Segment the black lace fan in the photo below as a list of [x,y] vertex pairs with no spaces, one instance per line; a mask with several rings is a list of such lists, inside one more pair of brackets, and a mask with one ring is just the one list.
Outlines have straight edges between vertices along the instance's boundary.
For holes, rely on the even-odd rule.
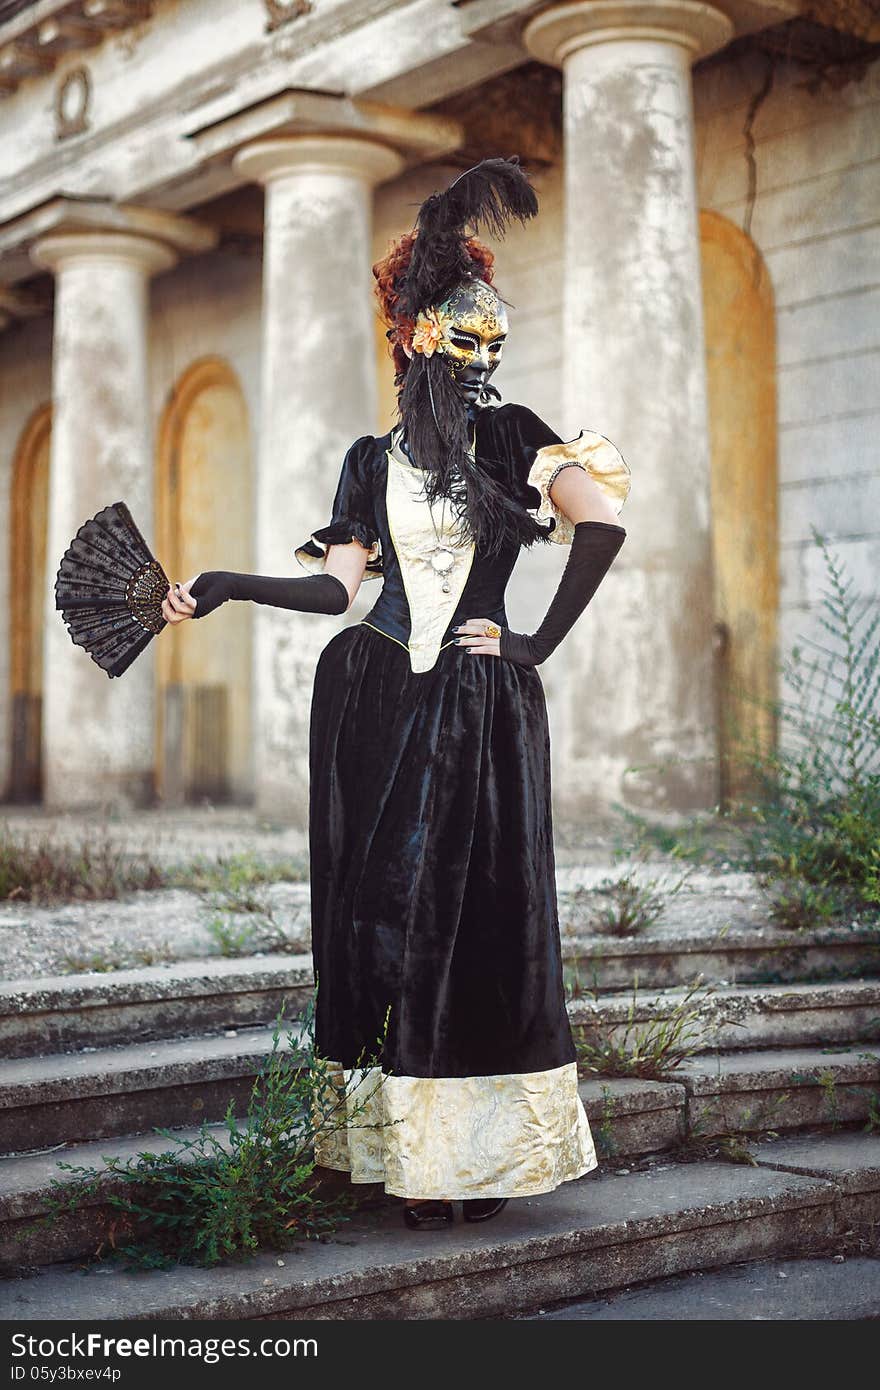
[[83,647],[97,664],[113,678],[122,674],[167,623],[160,609],[170,582],[152,553],[124,501],[109,504],[81,526],[61,560],[55,583],[55,601],[74,643]]

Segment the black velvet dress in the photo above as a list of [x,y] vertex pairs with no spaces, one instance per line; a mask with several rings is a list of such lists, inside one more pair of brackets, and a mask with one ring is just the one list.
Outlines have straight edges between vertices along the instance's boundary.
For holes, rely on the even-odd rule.
[[[470,617],[486,617],[506,626],[505,592],[520,546],[490,558],[473,547],[458,548],[449,592],[423,555],[434,537],[422,491],[423,476],[398,449],[394,433],[356,440],[345,457],[329,523],[295,552],[305,568],[322,569],[326,547],[356,539],[371,549],[365,577],[383,576],[382,592],[366,617],[330,638],[316,665],[310,724],[310,858],[313,952],[317,984],[316,1047],[334,1066],[338,1084],[364,1078],[358,1069],[387,1029],[373,1074],[379,1082],[365,1111],[346,1129],[317,1140],[317,1162],[411,1198],[514,1196],[546,1191],[597,1166],[589,1125],[578,1095],[575,1052],[564,1000],[552,829],[549,732],[543,685],[538,670],[455,645],[453,627]],[[610,442],[593,433],[567,445],[526,407],[511,405],[480,411],[475,427],[475,460],[500,473],[510,493],[565,541],[567,521],[546,495],[548,482],[566,449],[622,504],[629,471]]]

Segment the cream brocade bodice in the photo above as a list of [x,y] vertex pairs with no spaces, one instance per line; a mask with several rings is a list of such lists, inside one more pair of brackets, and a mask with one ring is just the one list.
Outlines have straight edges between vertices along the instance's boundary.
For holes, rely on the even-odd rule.
[[[426,671],[434,666],[445,631],[461,597],[469,575],[475,551],[473,542],[463,545],[455,534],[455,511],[451,501],[438,500],[429,506],[425,493],[425,472],[409,463],[399,449],[399,433],[394,433],[387,453],[389,462],[386,495],[386,507],[390,532],[398,560],[410,610],[411,630],[409,645],[411,667],[414,672]],[[440,543],[452,554],[451,567],[443,574],[433,567],[431,557]]]

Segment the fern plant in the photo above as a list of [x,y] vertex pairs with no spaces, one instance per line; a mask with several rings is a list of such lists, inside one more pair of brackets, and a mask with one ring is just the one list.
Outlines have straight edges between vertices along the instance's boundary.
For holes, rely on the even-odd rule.
[[774,702],[780,736],[778,749],[771,754],[743,748],[759,787],[757,804],[739,808],[744,814],[741,829],[753,866],[771,877],[836,887],[839,913],[867,913],[868,919],[880,921],[880,618],[877,601],[853,593],[852,582],[814,525],[813,538],[822,551],[828,578],[818,619],[825,640],[803,637],[781,665],[793,698]]
[[[783,887],[780,903],[769,902],[770,918],[789,928],[794,917],[802,928],[829,925],[829,909],[835,925],[880,926],[880,606],[875,598],[854,593],[852,583],[815,525],[811,535],[822,553],[828,580],[817,617],[823,637],[803,636],[779,665],[791,696],[770,701],[740,688],[739,699],[759,703],[769,718],[741,722],[732,718],[727,728],[734,763],[741,767],[748,794],[707,818],[696,817],[670,830],[618,803],[613,803],[627,824],[630,840],[617,849],[620,856],[632,855],[632,840],[677,856],[757,873],[763,888]],[[778,746],[769,752],[755,731],[758,726],[777,730]],[[672,769],[680,760],[674,757],[648,766]]]

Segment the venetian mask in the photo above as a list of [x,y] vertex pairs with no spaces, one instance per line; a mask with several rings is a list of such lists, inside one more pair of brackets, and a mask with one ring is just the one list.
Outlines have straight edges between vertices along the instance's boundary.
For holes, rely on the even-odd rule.
[[444,303],[419,314],[412,342],[413,351],[430,356],[436,351],[446,358],[461,393],[469,402],[478,400],[492,374],[500,363],[503,347],[508,331],[508,321],[505,307],[495,291],[482,280],[476,279],[461,284]]

